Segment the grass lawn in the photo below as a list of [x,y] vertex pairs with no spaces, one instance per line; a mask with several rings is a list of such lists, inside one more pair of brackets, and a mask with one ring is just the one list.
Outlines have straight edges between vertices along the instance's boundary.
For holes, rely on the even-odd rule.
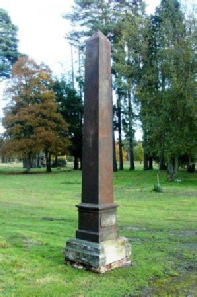
[[75,206],[81,199],[81,172],[66,170],[59,171],[55,169],[49,174],[34,172],[30,174],[22,174],[22,168],[10,168],[0,167],[0,296],[33,297],[59,297],[63,296],[94,297],[102,296],[106,297],[141,296],[197,296],[196,280],[196,267],[195,263],[197,246],[196,235],[196,219],[197,173],[189,174],[185,172],[179,172],[178,178],[181,182],[170,183],[166,182],[166,172],[159,173],[160,183],[164,193],[158,193],[151,190],[157,182],[157,171],[143,172],[140,168],[133,172],[126,170],[114,174],[114,201],[119,204],[118,213],[118,224],[121,236],[127,237],[132,245],[132,266],[128,268],[117,269],[102,275],[75,269],[64,264],[63,251],[66,242],[69,238],[74,238],[77,227],[77,210]]

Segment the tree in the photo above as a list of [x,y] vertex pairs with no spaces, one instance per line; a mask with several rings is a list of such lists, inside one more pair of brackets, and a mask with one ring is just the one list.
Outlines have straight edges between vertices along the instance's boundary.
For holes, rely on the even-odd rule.
[[19,55],[18,51],[18,47],[17,32],[18,31],[17,27],[13,24],[12,23],[11,19],[8,14],[5,10],[0,8],[0,79],[4,79],[9,77],[10,75],[11,67],[17,60]]
[[[144,13],[144,6],[143,2],[140,4],[136,2],[135,5],[129,6],[126,4],[123,8],[122,17],[121,28],[120,32],[121,36],[113,46],[114,55],[114,60],[113,67],[115,75],[115,80],[118,90],[118,94],[122,89],[121,93],[125,95],[122,96],[122,119],[123,129],[125,133],[125,136],[128,141],[129,145],[129,152],[130,170],[134,170],[134,154],[133,150],[134,136],[134,125],[136,117],[136,111],[135,100],[136,88],[141,73],[142,55],[143,50],[144,46],[143,42],[143,33],[146,21],[146,17]],[[125,4],[123,0],[122,5]]]
[[144,153],[142,143],[141,141],[138,141],[136,145],[134,147],[135,161],[139,161],[140,163],[141,164],[143,160],[144,156]]
[[22,57],[13,65],[12,74],[10,80],[10,85],[6,91],[6,95],[10,97],[10,102],[5,109],[5,115],[3,119],[3,125],[5,129],[5,142],[2,149],[8,154],[13,154],[21,158],[25,159],[29,169],[33,157],[41,151],[45,152],[47,163],[47,172],[51,172],[51,154],[54,153],[58,154],[65,153],[69,144],[67,136],[68,127],[67,124],[58,112],[58,107],[55,101],[55,95],[52,89],[53,80],[49,68],[43,64],[39,65],[27,57]]
[[79,169],[79,160],[80,162],[80,170],[82,167],[82,137],[83,109],[83,105],[81,95],[82,94],[78,95],[76,91],[71,84],[67,83],[63,76],[60,80],[56,79],[53,89],[56,95],[56,99],[59,107],[59,111],[65,120],[68,124],[68,135],[70,142],[69,151],[72,156],[74,156],[74,170]]
[[150,36],[147,43],[147,53],[143,61],[143,73],[139,95],[141,106],[141,115],[144,131],[145,151],[160,158],[164,157],[168,166],[168,180],[174,180],[177,172],[179,155],[189,152],[190,154],[195,151],[196,127],[196,122],[195,118],[196,108],[195,87],[196,89],[195,72],[195,54],[191,36],[187,32],[185,19],[178,0],[162,0],[160,6],[156,9],[156,14],[152,17],[149,30]]
[[[96,0],[90,1],[84,0],[82,1],[74,0],[73,13],[65,15],[65,18],[71,21],[72,25],[77,25],[77,29],[73,30],[68,36],[69,40],[78,45],[80,41],[83,43],[84,37],[91,36],[95,31],[100,30],[108,37],[112,44],[112,52],[113,68],[112,72],[114,76],[113,83],[114,81],[114,89],[117,96],[117,107],[116,111],[117,121],[115,126],[117,127],[119,135],[120,161],[120,169],[123,169],[122,149],[121,138],[122,128],[123,106],[128,99],[128,126],[127,133],[130,143],[130,160],[131,164],[130,169],[134,169],[133,150],[132,142],[133,135],[132,120],[133,122],[132,114],[133,116],[131,101],[131,92],[133,81],[129,76],[131,76],[133,63],[130,62],[135,60],[133,56],[132,56],[126,51],[132,43],[131,38],[128,44],[128,35],[122,33],[129,29],[131,25],[131,21],[135,15],[139,15],[138,12],[143,10],[143,5],[142,1],[133,1],[125,0],[121,1],[111,0]],[[123,92],[125,96],[122,96]]]
[[[124,140],[122,150],[122,156],[121,156],[123,160],[124,161],[128,161],[128,154],[126,144]],[[120,161],[119,157],[120,159],[119,147],[119,143],[118,140],[115,144],[115,148],[116,156],[117,161],[120,162]]]

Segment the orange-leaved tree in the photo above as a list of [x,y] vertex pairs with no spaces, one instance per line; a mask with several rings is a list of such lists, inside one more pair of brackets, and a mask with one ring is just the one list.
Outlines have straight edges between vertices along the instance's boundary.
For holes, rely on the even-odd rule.
[[35,61],[27,57],[21,57],[13,66],[10,82],[6,90],[5,95],[9,100],[9,102],[5,108],[4,111],[3,125],[5,129],[4,139],[5,139],[2,149],[4,153],[17,156],[25,160],[28,168],[29,169],[33,157],[40,152],[44,152],[47,160],[47,171],[51,172],[51,154],[57,154],[66,153],[69,142],[67,137],[68,125],[58,111],[58,107],[55,101],[55,95],[52,89],[53,81],[51,71],[46,65],[42,64],[38,65]]

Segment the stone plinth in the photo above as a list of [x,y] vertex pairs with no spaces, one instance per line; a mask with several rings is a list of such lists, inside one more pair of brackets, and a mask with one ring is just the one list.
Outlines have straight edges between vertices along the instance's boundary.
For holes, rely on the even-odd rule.
[[76,239],[72,239],[67,241],[67,245],[65,249],[66,259],[66,263],[71,265],[79,269],[85,269],[93,271],[99,273],[104,273],[118,267],[125,267],[130,266],[131,262],[130,260],[131,250],[130,244],[129,244],[127,239],[123,237],[119,237],[118,239],[114,240],[107,240],[101,243],[97,243]]

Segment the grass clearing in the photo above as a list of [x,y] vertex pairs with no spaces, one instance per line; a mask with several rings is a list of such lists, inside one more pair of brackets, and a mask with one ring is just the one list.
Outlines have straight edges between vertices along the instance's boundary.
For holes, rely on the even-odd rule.
[[164,193],[153,192],[154,185],[157,181],[157,171],[144,172],[139,169],[133,172],[125,171],[114,173],[114,201],[119,204],[118,213],[118,223],[120,235],[128,237],[132,245],[132,267],[125,269],[117,269],[103,275],[99,275],[89,272],[78,270],[64,264],[63,251],[66,241],[70,238],[74,238],[77,227],[77,210],[75,206],[81,199],[81,172],[75,172],[71,170],[61,171],[54,169],[51,174],[45,174],[41,169],[40,173],[34,170],[32,174],[22,174],[23,168],[10,168],[0,167],[0,296],[40,297],[69,296],[75,297],[111,296],[115,297],[138,296],[195,296],[196,292],[196,252],[197,248],[196,231],[197,173],[189,174],[185,172],[180,172],[178,177],[182,182],[172,183],[166,182],[166,172],[159,173],[160,183]]

